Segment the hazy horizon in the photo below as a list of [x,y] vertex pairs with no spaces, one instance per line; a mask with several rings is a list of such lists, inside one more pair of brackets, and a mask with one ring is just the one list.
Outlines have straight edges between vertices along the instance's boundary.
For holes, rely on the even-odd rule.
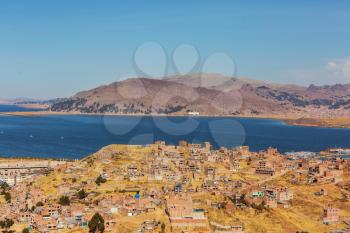
[[[2,98],[0,95],[0,101],[3,100],[13,101],[14,100],[24,100],[43,101],[56,99],[63,98],[69,98],[76,94],[80,92],[85,91],[91,90],[95,88],[111,84],[117,81],[118,82],[124,81],[130,79],[137,79],[141,78],[154,79],[158,79],[167,78],[178,74],[169,74],[169,75],[162,77],[150,77],[138,76],[124,77],[121,79],[116,80],[109,83],[101,84],[93,87],[89,89],[85,89],[79,90],[71,95],[67,96],[57,96],[45,98],[41,98],[33,96],[29,97],[25,96],[18,96],[10,98]],[[309,87],[310,85],[321,86],[328,86],[340,84],[350,84],[350,82],[348,83],[341,83],[327,84],[323,84],[319,85],[311,83],[308,85],[297,84],[291,83],[277,83],[269,81],[261,80],[254,79],[249,77],[231,77],[216,73],[207,73],[205,74],[214,75],[222,75],[229,78],[234,78],[259,81],[260,82],[269,84],[271,84],[294,85],[302,87]],[[192,75],[197,73],[189,73],[191,74],[186,74],[188,75]]]
[[[21,97],[44,99],[60,97],[68,97],[80,91],[111,83],[128,77],[143,76],[143,70],[135,69],[135,54],[147,43],[154,43],[157,47],[148,47],[141,56],[146,66],[162,76],[178,74],[177,64],[184,66],[192,61],[193,51],[199,53],[194,72],[201,71],[213,54],[222,53],[234,61],[234,66],[219,60],[212,62],[213,65],[204,67],[206,72],[249,78],[267,82],[293,84],[305,86],[312,84],[320,85],[342,83],[350,83],[350,48],[348,44],[350,37],[350,1],[314,1],[310,2],[298,1],[290,2],[270,1],[266,2],[252,1],[248,3],[243,1],[200,1],[187,1],[167,2],[162,1],[121,3],[112,1],[97,2],[75,1],[50,2],[39,0],[34,2],[24,1],[0,2],[0,81],[0,98],[9,99]],[[190,45],[194,50],[178,52],[177,62],[172,58],[180,45]]]

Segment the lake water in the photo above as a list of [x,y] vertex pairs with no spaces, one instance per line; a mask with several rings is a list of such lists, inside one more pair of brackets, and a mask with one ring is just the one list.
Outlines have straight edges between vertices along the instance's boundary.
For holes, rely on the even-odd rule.
[[40,109],[36,109],[26,108],[21,107],[17,105],[0,105],[0,112],[19,112],[23,111],[28,112],[36,111],[40,111]]
[[220,146],[232,147],[239,145],[249,145],[255,151],[268,148],[269,146],[276,147],[282,152],[297,151],[319,151],[331,147],[350,147],[350,129],[336,129],[312,127],[305,127],[289,126],[280,121],[265,119],[198,117],[194,118],[182,117],[151,117],[117,116],[102,116],[74,115],[52,116],[29,117],[17,116],[0,116],[0,156],[9,156],[47,157],[64,158],[81,158],[98,150],[102,147],[111,144],[149,144],[156,140],[163,140],[170,144],[177,144],[179,140],[185,140],[197,143],[208,141],[214,144],[216,148]]

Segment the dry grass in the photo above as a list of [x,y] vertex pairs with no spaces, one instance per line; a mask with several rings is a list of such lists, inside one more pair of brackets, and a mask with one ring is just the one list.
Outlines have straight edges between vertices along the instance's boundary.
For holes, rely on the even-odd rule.
[[[311,233],[328,232],[332,230],[344,228],[344,223],[329,225],[329,226],[322,224],[321,217],[324,204],[331,203],[336,207],[340,209],[340,216],[343,218],[350,218],[350,202],[343,202],[341,189],[333,184],[321,185],[296,185],[289,183],[290,175],[286,174],[269,181],[265,183],[282,186],[286,186],[295,193],[291,208],[286,209],[280,208],[266,210],[261,213],[257,213],[252,209],[243,210],[239,209],[230,214],[223,210],[212,209],[206,205],[207,201],[216,202],[223,202],[227,201],[222,195],[213,195],[209,193],[202,193],[194,194],[192,199],[201,200],[197,207],[206,209],[210,221],[215,221],[224,224],[230,224],[238,220],[244,223],[246,233],[275,233],[273,232],[294,233],[297,231],[306,231]],[[113,145],[102,149],[101,151],[77,163],[70,163],[69,166],[73,169],[79,169],[79,176],[74,172],[66,174],[64,170],[56,171],[45,177],[38,179],[35,183],[43,189],[46,195],[58,196],[57,192],[59,185],[65,182],[66,184],[73,185],[71,177],[76,177],[78,184],[84,181],[93,185],[93,190],[100,193],[99,198],[104,198],[109,194],[125,188],[139,186],[143,188],[160,188],[164,186],[170,185],[170,183],[157,181],[150,181],[143,179],[137,181],[117,180],[115,178],[118,174],[109,171],[119,168],[124,167],[131,161],[137,165],[141,165],[145,160],[145,156],[151,152],[150,148],[138,146],[134,146]],[[166,224],[166,232],[170,232],[169,221],[162,208],[158,208],[155,212],[132,217],[120,216],[116,216],[117,222],[117,227],[113,232],[123,233],[130,232],[134,232],[141,223],[146,220],[155,219]],[[249,169],[245,163],[241,161],[242,171],[236,172],[230,175],[232,179],[243,179],[247,181],[261,181],[267,177],[250,173]],[[111,176],[106,183],[96,186],[94,182],[97,177],[104,169]],[[97,159],[101,156],[106,155],[117,151],[124,152],[111,159]],[[328,191],[328,195],[320,197],[313,195],[322,188]],[[225,167],[221,164],[210,164],[218,168],[218,173],[225,174]],[[81,229],[66,231],[71,233],[76,232],[81,232]],[[193,186],[199,185],[199,183],[193,182]]]
[[330,127],[339,128],[349,128],[350,126],[350,118],[300,118],[298,119],[286,119],[285,121],[289,124],[293,125],[310,126]]

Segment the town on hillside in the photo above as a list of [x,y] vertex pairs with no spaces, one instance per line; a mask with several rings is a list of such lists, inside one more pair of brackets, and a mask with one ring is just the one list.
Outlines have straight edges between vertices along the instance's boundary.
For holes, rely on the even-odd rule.
[[0,227],[3,232],[67,232],[165,233],[169,232],[182,233],[232,233],[281,232],[285,233],[318,232],[341,233],[350,232],[350,159],[350,149],[331,149],[319,153],[299,152],[281,154],[276,147],[253,153],[248,146],[214,149],[210,143],[194,144],[182,141],[177,145],[167,145],[162,140],[150,145],[110,145],[81,160],[67,161],[31,159],[0,159]]

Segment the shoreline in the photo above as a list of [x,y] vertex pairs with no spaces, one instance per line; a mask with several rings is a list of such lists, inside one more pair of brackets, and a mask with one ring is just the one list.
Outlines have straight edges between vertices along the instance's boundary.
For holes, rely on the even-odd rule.
[[41,161],[74,161],[74,159],[59,158],[55,158],[47,157],[48,158],[43,157],[39,157],[17,156],[8,156],[0,155],[0,163],[10,161],[16,160],[24,162]]
[[87,116],[118,116],[141,117],[196,117],[213,117],[220,118],[218,117],[227,118],[241,118],[264,119],[279,120],[290,126],[318,127],[327,128],[350,128],[350,118],[341,117],[335,118],[323,118],[301,117],[288,117],[284,116],[262,115],[199,115],[177,114],[130,114],[102,113],[93,113],[71,112],[64,112],[42,111],[19,111],[17,112],[0,112],[0,116],[20,116],[27,117],[50,116],[62,116],[66,115]]
[[203,114],[199,115],[179,114],[131,114],[125,113],[127,114],[121,113],[93,113],[71,112],[63,112],[43,111],[19,111],[15,112],[0,112],[0,115],[11,116],[36,116],[65,115],[69,116],[70,115],[85,116],[83,115],[90,116],[128,116],[132,117],[134,116],[141,117],[145,116],[146,117],[192,117],[196,118],[203,117],[213,117],[220,118],[218,117],[227,118],[250,118],[263,119],[288,120],[293,120],[299,118],[293,118],[280,116],[266,115],[214,115],[216,114],[210,115]]
[[[12,161],[21,162],[40,162],[44,161],[51,162],[69,162],[82,161],[89,157],[90,156],[95,154],[102,150],[111,146],[115,146],[136,147],[146,147],[153,144],[154,146],[154,142],[151,144],[109,144],[101,147],[97,150],[88,154],[84,155],[83,157],[77,158],[65,158],[64,156],[59,158],[60,157],[50,157],[32,156],[34,157],[28,156],[10,156],[0,155],[0,164],[6,162],[14,162]],[[336,155],[330,155],[324,153],[329,149],[345,149],[348,147],[333,147],[335,148],[330,148],[318,151],[298,151],[282,152],[280,153],[286,156],[287,156],[288,153],[297,152],[308,152],[316,154],[313,157],[317,158],[326,157],[331,157]],[[257,153],[260,151],[256,151],[252,150],[252,152]],[[235,147],[228,147],[229,149],[233,149]],[[341,157],[343,155],[337,155],[337,156]],[[166,144],[170,146],[173,144]],[[214,149],[218,151],[218,148]]]

